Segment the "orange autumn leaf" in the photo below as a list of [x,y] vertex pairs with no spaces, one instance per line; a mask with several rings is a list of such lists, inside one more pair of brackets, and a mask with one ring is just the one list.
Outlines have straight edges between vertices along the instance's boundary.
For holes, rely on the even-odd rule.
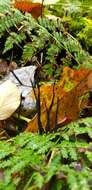
[[73,83],[74,87],[81,81],[85,78],[86,78],[87,74],[89,74],[90,70],[88,69],[81,68],[80,70],[74,70],[68,67],[64,67],[62,75],[61,74],[61,79],[59,83],[61,84],[61,83],[63,79],[63,84],[69,81],[72,83]]
[[[62,97],[59,101],[58,111],[57,120],[59,127],[62,127],[63,125],[75,120],[77,119],[75,118],[78,118],[79,111],[78,102],[78,96],[75,96],[75,91],[70,92],[64,93],[64,96],[62,93]],[[37,113],[31,121],[30,121],[26,130],[26,131],[37,132],[38,130],[38,122]],[[51,131],[54,127],[55,125],[56,111],[57,105],[58,104],[54,103],[51,110],[50,115],[50,129]],[[41,108],[41,117],[42,127],[45,129],[47,121],[47,114],[45,106],[45,101],[44,101]],[[48,107],[49,109],[49,106]]]
[[[41,117],[42,127],[45,129],[47,121],[47,109],[49,109],[53,96],[53,91],[54,93],[54,98],[53,103],[50,114],[49,113],[50,121],[50,130],[51,130],[55,127],[55,123],[57,106],[57,100],[58,102],[57,121],[59,127],[61,127],[66,124],[77,119],[78,119],[80,111],[84,108],[87,102],[87,100],[83,102],[84,101],[80,100],[81,96],[88,92],[92,86],[92,70],[85,69],[81,69],[78,71],[65,67],[61,77],[60,81],[54,85],[54,92],[53,89],[53,85],[44,85],[40,87],[40,92],[41,110]],[[37,113],[31,121],[30,121],[26,130],[26,131],[37,132],[38,130],[38,117]],[[65,86],[68,80],[74,84],[74,85],[70,91],[66,91],[65,88]],[[36,89],[36,93],[37,95],[37,91]]]
[[22,11],[31,13],[33,17],[37,19],[40,15],[41,17],[42,9],[42,4],[40,3],[32,3],[34,2],[23,0],[25,1],[18,0],[20,1],[15,1],[14,6],[16,8]]

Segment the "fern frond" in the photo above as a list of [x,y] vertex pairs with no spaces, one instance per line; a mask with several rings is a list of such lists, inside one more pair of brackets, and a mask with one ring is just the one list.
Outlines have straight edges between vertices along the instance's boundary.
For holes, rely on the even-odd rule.
[[6,40],[4,49],[3,53],[7,52],[8,51],[13,48],[13,47],[15,44],[20,47],[20,43],[26,39],[26,37],[24,33],[20,33],[18,34],[14,32],[11,32],[10,35]]
[[[70,189],[75,187],[84,190],[82,184],[85,184],[85,188],[89,190],[91,189],[92,170],[91,171],[92,158],[91,149],[92,149],[91,145],[92,133],[91,125],[92,121],[92,117],[88,118],[82,119],[76,122],[73,122],[63,128],[59,129],[55,134],[50,134],[46,135],[46,134],[41,135],[28,133],[23,133],[16,137],[7,141],[0,142],[0,170],[5,177],[0,182],[0,187],[3,190],[8,188],[13,190],[18,188],[23,189],[27,189],[35,186],[36,190],[37,189],[45,187],[47,183],[52,189],[55,187],[60,190],[59,188],[60,187]],[[85,137],[85,142],[82,135],[82,134],[86,134],[90,137],[88,142],[88,137]],[[54,184],[50,182],[54,179]],[[58,183],[59,187],[56,187]]]
[[[61,20],[55,20],[57,21],[50,20],[46,18],[42,18],[38,19],[38,21],[33,18],[28,12],[24,15],[19,11],[15,9],[9,8],[10,12],[7,13],[7,15],[5,11],[5,16],[1,17],[0,20],[0,30],[1,48],[0,55],[3,59],[4,56],[7,59],[12,56],[12,52],[14,51],[14,57],[15,61],[16,61],[20,60],[20,64],[21,62],[26,64],[30,59],[32,64],[37,64],[39,63],[42,67],[42,72],[44,72],[46,77],[51,77],[55,76],[57,78],[59,75],[62,69],[63,65],[67,65],[69,66],[78,68],[84,65],[84,66],[92,68],[92,60],[88,52],[85,52],[79,42],[71,35],[67,32],[66,31],[63,25]],[[17,56],[16,51],[20,52]],[[16,44],[16,46],[13,45]]]

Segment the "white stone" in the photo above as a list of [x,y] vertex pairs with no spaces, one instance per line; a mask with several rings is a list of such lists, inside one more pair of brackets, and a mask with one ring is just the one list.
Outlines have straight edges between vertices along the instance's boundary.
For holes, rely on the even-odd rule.
[[9,80],[6,81],[1,84],[0,85],[0,120],[4,120],[10,117],[16,110],[19,107],[20,103],[20,91],[16,85],[17,84],[15,84]]

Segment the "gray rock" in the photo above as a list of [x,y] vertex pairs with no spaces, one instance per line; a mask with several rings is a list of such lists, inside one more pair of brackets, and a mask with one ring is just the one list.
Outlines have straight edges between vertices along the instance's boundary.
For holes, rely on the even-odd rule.
[[[35,101],[31,98],[32,84],[33,83],[34,85],[34,75],[36,70],[36,66],[28,66],[26,67],[21,68],[14,70],[15,71],[9,73],[4,79],[4,81],[9,79],[10,80],[16,84],[20,90],[21,95],[22,99],[21,104],[22,109],[21,110],[26,113],[28,113],[35,109]],[[27,95],[30,94],[30,96]]]

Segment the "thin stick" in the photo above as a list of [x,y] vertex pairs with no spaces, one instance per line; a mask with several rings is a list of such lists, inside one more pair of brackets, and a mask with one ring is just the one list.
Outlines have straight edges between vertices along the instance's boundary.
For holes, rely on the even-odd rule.
[[51,103],[49,107],[49,108],[48,110],[46,105],[47,118],[47,121],[45,129],[46,129],[46,133],[48,133],[50,130],[50,114],[54,101],[54,95],[55,97],[54,91],[54,87],[55,83],[53,86],[53,95]]
[[42,0],[41,12],[41,19],[43,15],[43,6],[44,0]]

